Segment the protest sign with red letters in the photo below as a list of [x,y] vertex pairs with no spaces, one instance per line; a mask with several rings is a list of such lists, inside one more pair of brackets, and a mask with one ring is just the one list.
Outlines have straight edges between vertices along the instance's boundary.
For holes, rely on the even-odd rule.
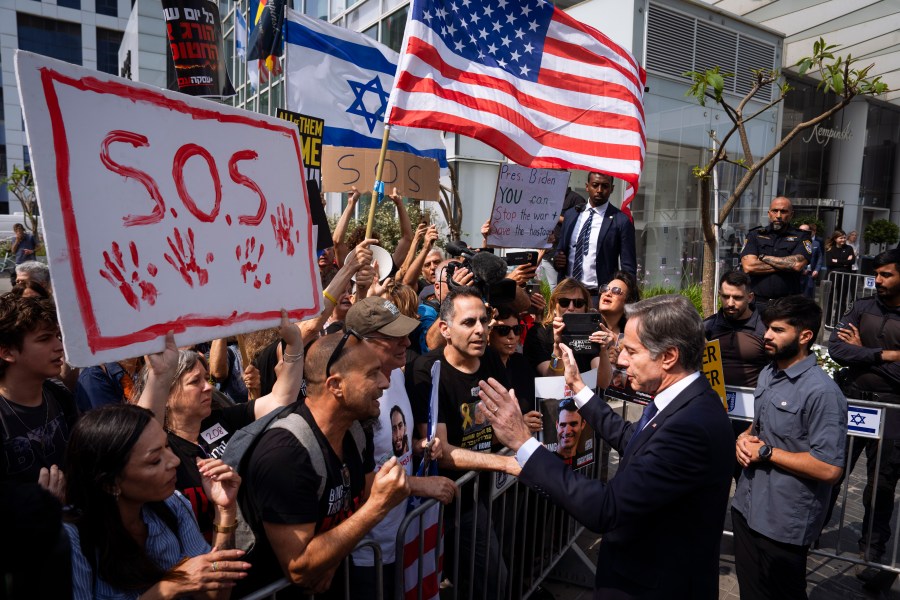
[[162,350],[164,333],[173,329],[180,346],[277,325],[282,306],[296,320],[318,313],[320,296],[301,149],[295,125],[278,119],[147,86],[19,50],[16,54],[16,69],[52,282],[68,361],[75,366],[87,366]]

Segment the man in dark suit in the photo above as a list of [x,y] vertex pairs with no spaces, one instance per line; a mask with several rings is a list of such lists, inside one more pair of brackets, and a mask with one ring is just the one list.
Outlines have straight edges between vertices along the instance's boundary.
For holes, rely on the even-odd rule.
[[591,530],[604,533],[599,552],[594,597],[600,599],[717,599],[719,549],[734,462],[732,430],[725,410],[700,370],[704,345],[704,330],[698,313],[685,297],[673,295],[654,297],[626,307],[628,319],[618,361],[625,369],[632,388],[655,396],[638,423],[627,423],[581,381],[571,350],[561,344],[566,382],[574,392],[581,416],[621,455],[618,471],[608,483],[591,480],[571,470],[530,436],[514,396],[493,380],[481,383],[481,394],[496,436],[514,451],[521,467],[520,480],[561,506]]
[[566,277],[572,277],[587,286],[593,296],[597,296],[599,286],[608,283],[616,271],[620,269],[636,275],[635,231],[633,223],[625,214],[607,201],[614,188],[614,179],[609,175],[593,172],[588,175],[586,189],[590,201],[585,205],[576,205],[563,212],[563,223],[554,263],[560,281]]

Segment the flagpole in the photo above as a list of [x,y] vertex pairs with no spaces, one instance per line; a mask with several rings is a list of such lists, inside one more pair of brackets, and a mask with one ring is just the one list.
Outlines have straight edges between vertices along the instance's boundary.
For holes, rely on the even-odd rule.
[[386,155],[391,126],[385,123],[383,138],[375,176],[375,182],[369,210],[366,231],[366,239],[371,238],[372,228],[373,228],[375,209],[379,194],[383,197],[384,191],[384,184],[381,180],[383,171],[383,167]]

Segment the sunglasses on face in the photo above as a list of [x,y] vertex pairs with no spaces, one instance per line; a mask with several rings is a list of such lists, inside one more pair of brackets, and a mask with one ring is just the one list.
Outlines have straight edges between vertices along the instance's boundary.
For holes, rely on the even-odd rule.
[[503,337],[507,336],[511,333],[513,333],[517,336],[521,335],[525,327],[521,324],[513,326],[509,325],[495,325],[492,327],[492,331],[496,332],[499,336]]
[[559,298],[557,301],[559,305],[563,308],[568,308],[570,305],[570,303],[574,305],[575,308],[582,308],[586,305],[586,301],[582,298],[575,299],[565,298]]
[[600,294],[608,292],[616,296],[621,296],[625,294],[625,291],[621,287],[617,286],[612,287],[608,285],[604,285],[600,287]]
[[348,339],[351,335],[358,340],[362,340],[361,336],[352,329],[348,329],[344,334],[331,355],[327,363],[325,372],[326,378],[330,377],[330,371],[332,367],[339,359]]

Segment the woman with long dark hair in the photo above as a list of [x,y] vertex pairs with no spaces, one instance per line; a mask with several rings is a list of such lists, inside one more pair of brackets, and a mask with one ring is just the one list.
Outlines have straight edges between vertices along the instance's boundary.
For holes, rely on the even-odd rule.
[[280,364],[275,368],[278,376],[271,393],[252,401],[222,408],[212,407],[212,387],[205,358],[192,350],[178,350],[173,339],[168,335],[164,352],[149,357],[135,391],[139,405],[151,410],[167,433],[171,449],[179,459],[177,489],[191,501],[200,528],[208,541],[213,535],[213,510],[206,498],[197,464],[198,459],[221,458],[232,435],[239,429],[274,410],[295,402],[301,389],[303,369],[303,345],[299,328],[289,320],[286,312],[282,311],[280,334],[286,345]]
[[189,503],[175,491],[178,459],[168,447],[165,433],[150,411],[133,405],[121,404],[101,407],[86,413],[75,426],[68,445],[66,463],[66,499],[69,506],[65,526],[71,541],[73,581],[73,597],[77,600],[94,598],[115,599],[200,597],[227,599],[235,582],[244,577],[249,564],[240,560],[244,552],[233,548],[240,478],[231,468],[217,460],[199,461],[198,466],[207,496],[215,507],[215,550],[211,551],[196,525]]

